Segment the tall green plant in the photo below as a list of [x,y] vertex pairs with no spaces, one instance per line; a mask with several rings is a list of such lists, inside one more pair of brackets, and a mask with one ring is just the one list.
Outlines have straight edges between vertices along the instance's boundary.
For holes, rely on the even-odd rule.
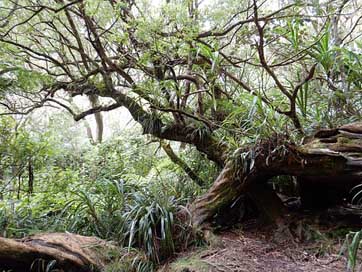
[[341,254],[347,252],[347,271],[350,272],[355,272],[358,261],[358,258],[359,248],[362,243],[362,230],[355,232],[349,232],[346,236],[346,238],[343,246],[341,250]]

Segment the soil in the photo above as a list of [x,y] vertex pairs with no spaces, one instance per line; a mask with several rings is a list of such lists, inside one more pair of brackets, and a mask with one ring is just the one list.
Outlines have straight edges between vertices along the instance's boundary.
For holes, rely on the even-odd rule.
[[320,272],[343,271],[346,266],[345,260],[336,254],[322,254],[325,256],[319,256],[319,250],[312,252],[311,248],[300,245],[286,244],[277,244],[267,240],[262,237],[257,237],[251,234],[237,235],[231,233],[222,235],[222,242],[225,248],[203,253],[203,260],[212,267],[209,271],[243,271],[247,272],[256,271],[291,271],[300,272],[304,271],[308,272],[313,271]]
[[331,227],[312,226],[300,220],[299,223],[293,226],[288,226],[288,230],[267,229],[250,231],[246,230],[236,229],[222,232],[215,236],[212,244],[207,247],[180,255],[177,259],[161,268],[159,271],[166,272],[242,272],[267,271],[284,272],[288,271],[297,272],[337,272],[346,271],[347,263],[346,257],[340,254],[345,238],[345,234],[350,230],[340,226],[331,228]]

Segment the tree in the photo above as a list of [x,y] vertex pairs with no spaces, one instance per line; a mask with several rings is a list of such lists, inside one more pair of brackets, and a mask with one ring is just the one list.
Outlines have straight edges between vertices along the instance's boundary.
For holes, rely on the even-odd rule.
[[[361,55],[355,48],[361,45],[358,39],[361,17],[355,16],[360,3],[349,1],[318,2],[312,5],[308,2],[298,1],[281,7],[261,1],[210,1],[206,3],[197,0],[169,1],[153,8],[147,1],[104,1],[26,0],[21,2],[3,1],[4,22],[0,31],[0,40],[6,59],[13,63],[20,62],[22,71],[42,79],[25,94],[20,87],[18,94],[23,98],[14,100],[16,94],[12,89],[5,94],[2,114],[24,114],[43,105],[62,106],[78,121],[90,115],[125,107],[142,127],[144,132],[164,140],[177,141],[192,145],[223,169],[211,189],[193,204],[194,221],[199,224],[209,221],[247,190],[262,209],[268,206],[260,200],[268,199],[274,204],[276,198],[272,191],[254,185],[262,184],[271,177],[282,174],[303,176],[355,174],[358,168],[345,172],[346,165],[351,163],[351,147],[344,149],[349,154],[325,152],[312,144],[324,145],[324,140],[339,142],[340,136],[346,140],[356,137],[345,133],[359,134],[359,126],[354,124],[352,131],[342,127],[299,148],[297,142],[317,128],[337,126],[360,118]],[[90,109],[79,112],[61,99],[65,96],[74,96],[85,95],[93,101]],[[340,42],[332,44],[330,32],[337,19],[340,23],[337,29],[343,34]],[[340,166],[339,171],[330,171],[331,164]],[[11,71],[12,79],[20,75]],[[341,79],[348,85],[339,83]]]

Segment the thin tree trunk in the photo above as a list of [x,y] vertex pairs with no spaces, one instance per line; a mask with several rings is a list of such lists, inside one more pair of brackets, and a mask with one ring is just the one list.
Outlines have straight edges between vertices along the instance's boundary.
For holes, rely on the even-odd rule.
[[34,171],[33,167],[32,160],[33,159],[29,158],[28,165],[28,193],[31,194],[33,193],[34,185]]
[[[101,112],[97,112],[93,115],[95,116],[96,126],[96,135],[95,142],[98,143],[102,143],[103,137],[103,125],[104,127],[102,114]],[[91,104],[93,108],[97,108],[95,107],[99,106],[99,100],[97,96],[95,95],[90,95],[89,98]]]
[[164,142],[166,141],[161,141],[161,146],[165,152],[171,160],[174,163],[181,167],[185,172],[194,182],[200,186],[202,186],[205,184],[203,180],[188,166],[186,162],[185,162],[179,157],[175,154],[172,148],[169,143]]
[[91,128],[89,122],[85,119],[84,118],[83,123],[86,129],[87,136],[91,144],[94,145],[96,144],[96,141],[94,139]]

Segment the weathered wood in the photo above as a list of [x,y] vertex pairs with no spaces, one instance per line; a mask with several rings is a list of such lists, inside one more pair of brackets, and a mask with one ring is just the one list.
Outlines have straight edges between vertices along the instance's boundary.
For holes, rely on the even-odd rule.
[[[263,141],[252,148],[237,150],[237,159],[229,160],[209,191],[194,202],[191,207],[194,223],[199,225],[209,221],[241,195],[249,192],[255,182],[267,182],[272,176],[287,175],[301,177],[306,177],[305,182],[310,182],[308,189],[313,190],[313,183],[324,183],[323,186],[329,186],[347,191],[361,180],[362,174],[362,123],[354,123],[334,129],[318,131],[308,143],[299,146],[281,138],[276,138]],[[263,203],[260,198],[253,201]],[[319,181],[315,178],[307,177],[321,177]],[[259,195],[263,198],[263,194]]]
[[191,207],[193,222],[196,225],[200,225],[208,221],[213,217],[227,205],[235,201],[242,191],[244,186],[240,180],[233,175],[235,171],[231,162],[228,162],[223,169],[208,192],[196,200]]
[[0,270],[10,270],[14,272],[21,271],[30,271],[30,267],[34,267],[42,262],[48,263],[54,260],[56,268],[69,272],[78,272],[101,271],[107,263],[107,253],[118,248],[110,243],[95,237],[87,237],[79,235],[67,233],[50,233],[48,234],[40,234],[17,240],[14,239],[0,238]]

